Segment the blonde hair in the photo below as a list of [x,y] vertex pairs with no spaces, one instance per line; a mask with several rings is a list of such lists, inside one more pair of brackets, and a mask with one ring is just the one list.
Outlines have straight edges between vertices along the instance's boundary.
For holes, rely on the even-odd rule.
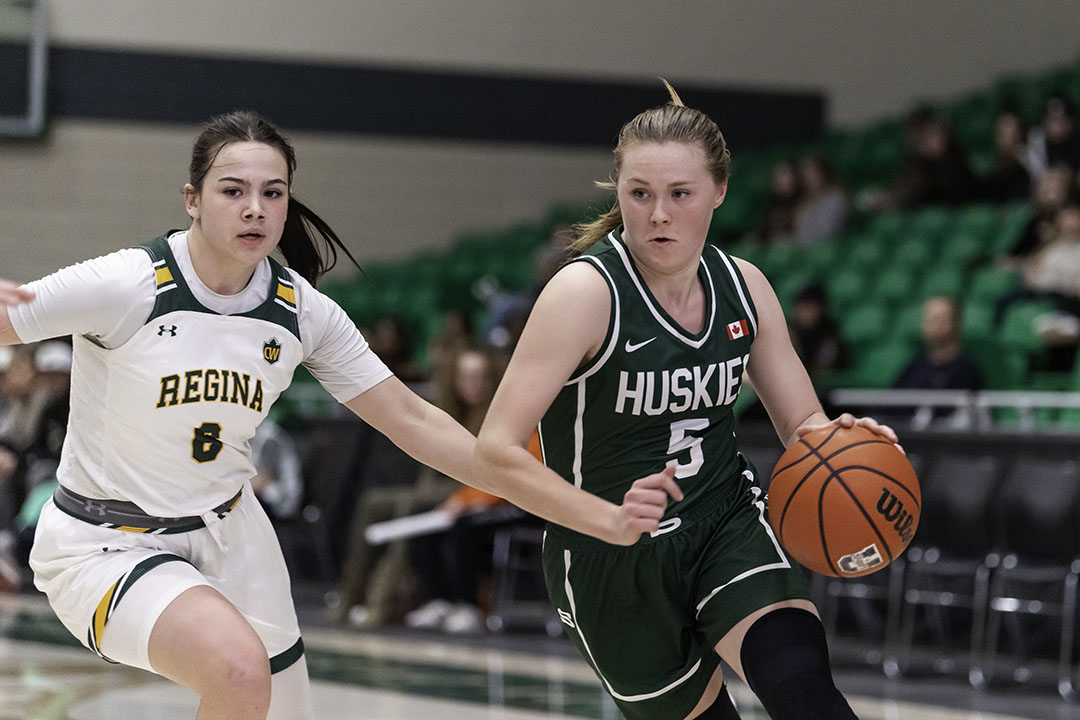
[[[708,168],[715,182],[719,185],[726,183],[729,175],[730,155],[723,136],[716,123],[701,111],[685,106],[674,89],[666,79],[660,78],[670,94],[670,101],[661,106],[644,111],[625,124],[620,131],[617,145],[614,149],[614,172],[611,180],[595,183],[600,187],[613,191],[616,187],[623,159],[628,148],[639,143],[679,142],[698,146],[704,151]],[[583,252],[623,223],[617,197],[611,209],[592,222],[574,225],[575,238],[570,247],[574,252]]]

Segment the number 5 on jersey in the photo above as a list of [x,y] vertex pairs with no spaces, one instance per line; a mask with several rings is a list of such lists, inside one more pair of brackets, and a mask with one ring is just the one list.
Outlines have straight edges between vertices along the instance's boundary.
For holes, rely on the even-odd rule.
[[[705,430],[709,423],[707,419],[688,419],[671,422],[670,427],[671,434],[669,440],[668,455],[681,455],[670,460],[665,464],[676,468],[675,477],[680,479],[693,476],[700,470],[704,462],[704,455],[701,447],[702,439],[690,433]],[[685,451],[689,451],[688,462],[680,462],[680,458]]]

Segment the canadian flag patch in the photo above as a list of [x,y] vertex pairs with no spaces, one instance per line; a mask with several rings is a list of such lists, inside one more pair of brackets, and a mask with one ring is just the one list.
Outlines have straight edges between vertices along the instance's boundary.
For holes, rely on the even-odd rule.
[[737,321],[727,324],[727,333],[730,340],[734,340],[745,336],[748,331],[747,324],[745,318]]

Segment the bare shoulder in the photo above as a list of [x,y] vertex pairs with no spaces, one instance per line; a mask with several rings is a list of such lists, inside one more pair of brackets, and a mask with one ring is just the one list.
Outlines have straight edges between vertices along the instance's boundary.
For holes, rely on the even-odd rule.
[[557,272],[545,286],[533,308],[521,340],[526,348],[533,347],[547,355],[560,349],[570,355],[574,366],[585,356],[589,356],[602,342],[606,333],[612,301],[609,288],[599,269],[590,262],[572,262]]

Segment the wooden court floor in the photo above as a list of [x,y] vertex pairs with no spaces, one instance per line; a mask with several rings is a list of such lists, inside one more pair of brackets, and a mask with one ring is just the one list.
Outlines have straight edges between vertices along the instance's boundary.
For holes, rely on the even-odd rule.
[[[541,633],[509,633],[461,640],[400,629],[369,633],[323,627],[312,621],[304,626],[317,717],[323,720],[354,718],[385,720],[425,717],[434,720],[576,720],[582,718],[619,720],[620,715],[602,692],[596,678],[563,638],[549,638]],[[39,595],[0,595],[0,720],[113,720],[140,719],[176,720],[194,717],[196,698],[189,692],[145,672],[107,664],[70,638]],[[872,647],[848,640],[834,644],[837,681],[862,720],[1029,720],[1080,718],[1080,702],[1060,701],[1052,687],[1035,681],[1023,687],[976,692],[961,679],[935,673],[890,681],[865,659],[874,655]],[[732,683],[732,692],[745,720],[767,718],[742,683]]]

